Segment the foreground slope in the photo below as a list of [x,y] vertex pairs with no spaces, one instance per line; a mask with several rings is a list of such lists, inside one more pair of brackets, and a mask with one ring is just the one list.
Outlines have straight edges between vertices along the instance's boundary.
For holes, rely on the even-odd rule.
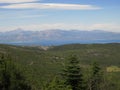
[[76,54],[78,58],[78,59],[83,67],[87,67],[91,62],[96,61],[105,68],[111,66],[120,66],[120,44],[116,44],[118,43],[114,44],[71,44],[67,45],[57,46],[50,47],[45,50],[42,47],[38,46],[34,47],[22,46],[4,45],[0,45],[0,53],[3,53],[11,55],[13,59],[24,72],[30,81],[33,87],[38,90],[43,86],[43,82],[49,81],[50,78],[55,76],[55,75],[61,71],[62,67],[62,66],[66,61],[66,57],[67,57],[72,54]]

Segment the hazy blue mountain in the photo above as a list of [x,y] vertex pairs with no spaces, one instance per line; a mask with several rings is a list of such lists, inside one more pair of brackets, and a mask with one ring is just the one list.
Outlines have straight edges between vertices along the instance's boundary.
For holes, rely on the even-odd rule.
[[105,31],[100,30],[88,31],[72,30],[67,31],[65,30],[52,30],[36,31],[28,31],[20,29],[17,29],[17,30],[6,32],[1,32],[0,35],[0,43],[14,44],[29,45],[58,45],[62,44],[77,43],[120,43],[120,33],[107,32]]

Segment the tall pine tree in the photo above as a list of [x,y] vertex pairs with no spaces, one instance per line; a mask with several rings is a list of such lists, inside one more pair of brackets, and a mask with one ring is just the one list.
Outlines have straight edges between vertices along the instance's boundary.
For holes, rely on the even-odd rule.
[[63,69],[63,74],[62,75],[65,80],[65,84],[71,86],[72,90],[83,90],[83,77],[80,66],[79,67],[79,62],[76,56],[74,55],[72,55],[68,60],[68,62],[65,66],[64,71]]
[[100,86],[102,82],[102,74],[100,66],[95,62],[92,64],[91,70],[91,74],[89,82],[89,90],[101,90],[100,87]]

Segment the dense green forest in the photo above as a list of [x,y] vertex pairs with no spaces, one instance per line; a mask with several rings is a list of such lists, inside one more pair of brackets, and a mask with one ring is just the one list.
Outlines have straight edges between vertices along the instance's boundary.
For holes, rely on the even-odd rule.
[[[16,77],[16,74],[22,77],[19,81],[17,78],[14,78],[14,82],[11,83],[13,84],[18,81],[17,88],[18,86],[21,88],[15,90],[25,90],[23,89],[24,87],[28,89],[24,89],[27,90],[77,90],[120,90],[120,44],[116,43],[112,44],[73,44],[57,46],[42,47],[40,46],[24,46],[4,45],[0,45],[0,89],[2,84],[1,83],[3,79],[3,71],[6,71],[4,65],[8,65],[6,66],[11,67],[10,65],[12,65],[12,67],[13,68],[8,68],[6,73],[4,74],[9,76],[10,77]],[[5,88],[2,90],[13,90],[15,89],[5,89]],[[23,87],[20,86],[22,81],[23,83]],[[15,88],[14,84],[13,86],[9,86],[12,88]],[[10,83],[11,81],[13,79],[10,79]],[[70,83],[73,82],[75,83]]]

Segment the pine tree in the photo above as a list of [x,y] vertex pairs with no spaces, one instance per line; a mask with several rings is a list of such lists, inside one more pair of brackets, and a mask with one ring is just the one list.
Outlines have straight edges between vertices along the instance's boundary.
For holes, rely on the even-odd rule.
[[77,56],[73,55],[68,59],[68,63],[65,65],[65,69],[63,70],[63,74],[62,75],[65,80],[65,84],[67,85],[70,85],[72,89],[73,90],[83,90],[83,77],[80,66],[79,67],[79,62],[76,57]]
[[47,80],[47,82],[44,86],[42,90],[72,90],[69,86],[65,86],[63,80],[60,80],[60,76],[58,79],[58,77],[54,77],[53,79],[48,82]]
[[12,62],[10,57],[2,55],[0,58],[0,90],[31,90],[30,84],[29,86],[28,83],[27,83],[25,78],[22,73],[21,73],[19,69],[16,68],[16,67]]
[[90,84],[89,89],[90,90],[100,90],[100,85],[102,81],[102,74],[100,66],[95,62],[92,64],[91,72],[90,81],[89,79],[90,83],[89,86]]

